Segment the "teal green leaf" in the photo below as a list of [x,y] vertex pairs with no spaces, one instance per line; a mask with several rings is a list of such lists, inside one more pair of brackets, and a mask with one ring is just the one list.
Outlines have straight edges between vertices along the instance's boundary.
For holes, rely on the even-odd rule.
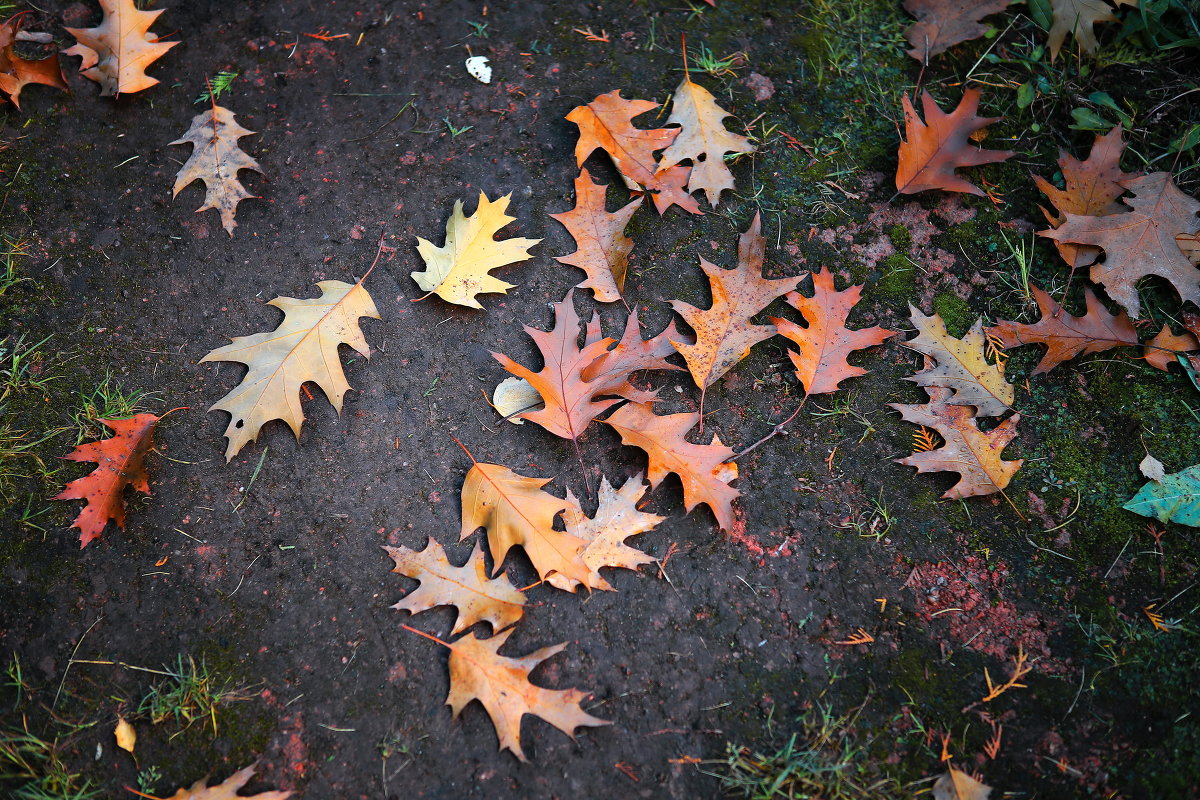
[[1200,527],[1200,465],[1194,465],[1174,474],[1166,475],[1160,482],[1151,481],[1145,484],[1134,497],[1124,504],[1125,509],[1146,517],[1153,517],[1163,522],[1173,522],[1194,527]]

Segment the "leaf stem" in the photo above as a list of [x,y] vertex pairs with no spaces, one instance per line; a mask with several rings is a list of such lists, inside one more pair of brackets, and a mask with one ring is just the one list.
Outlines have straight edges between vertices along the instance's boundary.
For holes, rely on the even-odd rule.
[[729,461],[735,461],[751,452],[769,440],[780,434],[785,432],[786,427],[802,410],[809,396],[806,392],[797,408],[788,418],[777,424],[773,428],[768,434],[732,457]]

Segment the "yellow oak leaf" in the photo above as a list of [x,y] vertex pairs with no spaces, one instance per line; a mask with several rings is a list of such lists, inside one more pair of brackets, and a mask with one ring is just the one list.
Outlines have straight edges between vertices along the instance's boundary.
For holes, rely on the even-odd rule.
[[242,382],[209,409],[228,411],[232,416],[225,434],[229,441],[226,454],[229,461],[248,443],[256,439],[262,426],[269,421],[280,419],[288,422],[298,440],[304,416],[299,397],[302,384],[311,381],[319,386],[336,410],[340,413],[345,392],[351,388],[342,369],[338,351],[339,344],[347,344],[365,358],[369,358],[369,347],[357,321],[361,317],[380,318],[373,301],[360,282],[353,285],[333,279],[316,284],[323,294],[318,298],[306,299],[278,297],[267,303],[283,310],[285,317],[275,330],[232,339],[230,344],[209,352],[201,361],[233,361],[246,364],[249,369]]
[[1003,363],[989,364],[986,360],[986,342],[981,319],[977,321],[962,339],[956,339],[949,334],[940,315],[936,313],[927,317],[910,304],[911,319],[918,332],[918,336],[902,343],[907,347],[934,359],[937,363],[905,379],[924,387],[944,387],[954,390],[947,403],[956,406],[973,405],[980,416],[1000,416],[1011,408],[1015,395],[1014,387],[1005,380]]
[[177,174],[173,190],[173,197],[195,180],[203,180],[206,185],[205,203],[197,209],[197,213],[210,209],[218,209],[223,227],[231,237],[237,224],[234,218],[238,203],[242,200],[257,197],[248,192],[238,179],[239,169],[250,169],[262,172],[258,162],[239,148],[237,139],[255,133],[238,124],[234,119],[234,113],[223,107],[214,105],[211,109],[196,115],[185,135],[169,144],[190,144],[194,146],[190,157]]
[[494,235],[517,218],[506,215],[511,193],[491,202],[481,191],[476,212],[470,217],[464,217],[462,200],[455,201],[452,214],[447,223],[445,244],[441,248],[418,236],[418,250],[426,265],[426,270],[410,274],[423,291],[434,294],[451,303],[482,309],[475,296],[481,293],[505,293],[515,285],[490,276],[489,270],[532,258],[527,249],[539,243],[541,239],[514,238],[496,241]]
[[718,105],[713,95],[702,86],[693,82],[685,71],[685,76],[673,95],[672,112],[665,125],[680,125],[682,130],[672,143],[661,155],[658,170],[665,170],[687,159],[691,159],[692,167],[687,188],[690,194],[703,188],[711,206],[716,209],[722,191],[734,189],[734,178],[724,158],[727,153],[740,154],[755,152],[755,148],[746,137],[726,130],[723,119],[731,114]]
[[285,800],[293,793],[289,791],[269,791],[253,795],[241,795],[237,792],[248,782],[255,772],[256,765],[253,764],[233,774],[225,782],[207,787],[207,779],[198,780],[189,788],[182,788],[165,800]]
[[114,96],[142,91],[160,82],[145,73],[146,67],[180,42],[160,42],[157,36],[147,31],[164,9],[143,12],[135,6],[134,0],[98,0],[104,15],[101,25],[94,28],[65,28],[77,39],[77,44],[65,50],[63,54],[82,56],[81,73],[101,86],[101,96]]

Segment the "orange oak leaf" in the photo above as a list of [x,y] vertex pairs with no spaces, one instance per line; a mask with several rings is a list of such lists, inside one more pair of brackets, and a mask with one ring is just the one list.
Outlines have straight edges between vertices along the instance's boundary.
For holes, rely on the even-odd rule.
[[241,183],[238,177],[239,170],[246,169],[262,172],[258,162],[239,148],[239,138],[256,133],[243,127],[236,122],[232,111],[214,104],[211,108],[196,115],[185,135],[169,144],[173,145],[190,144],[194,147],[189,158],[177,174],[173,189],[173,197],[194,181],[202,180],[206,187],[205,201],[196,213],[211,209],[218,210],[223,227],[231,237],[237,224],[235,220],[236,207],[242,200],[256,198]]
[[1200,375],[1200,345],[1200,315],[1185,313],[1183,319],[1185,330],[1179,334],[1174,333],[1170,327],[1166,325],[1151,339],[1146,344],[1144,350],[1144,358],[1152,366],[1166,372],[1171,364],[1179,363],[1179,358],[1183,358],[1191,365],[1193,372]]
[[679,300],[671,300],[671,306],[696,331],[695,343],[675,341],[674,345],[683,356],[696,383],[701,389],[701,410],[706,390],[749,353],[751,347],[775,334],[775,325],[755,325],[749,320],[778,297],[796,288],[802,276],[778,279],[765,279],[762,274],[765,252],[765,241],[761,234],[760,214],[756,214],[749,227],[739,238],[737,268],[727,270],[700,258],[700,264],[709,279],[713,302],[709,309],[703,310]]
[[913,405],[889,403],[907,421],[936,430],[945,442],[940,448],[914,453],[896,462],[917,468],[920,473],[946,471],[959,473],[961,479],[941,497],[948,499],[959,499],[971,496],[986,495],[1004,490],[1024,460],[1008,461],[1002,459],[1002,452],[1017,434],[1016,426],[1021,415],[1015,414],[987,432],[980,431],[970,407],[948,404],[951,390],[937,386],[928,386],[929,403]]
[[796,292],[790,292],[785,299],[802,314],[808,326],[804,328],[787,319],[770,318],[779,333],[799,346],[799,352],[788,351],[796,370],[796,374],[808,395],[828,393],[837,390],[841,381],[866,374],[866,369],[849,364],[847,357],[854,351],[877,345],[898,333],[877,326],[853,331],[846,327],[846,321],[853,307],[860,301],[862,285],[852,286],[842,291],[836,291],[832,273],[823,267],[821,271],[813,274],[814,295],[810,298]]
[[20,23],[11,21],[0,24],[0,91],[7,95],[9,100],[19,109],[19,96],[24,87],[31,84],[44,85],[70,92],[63,77],[57,55],[41,60],[26,60],[17,53],[13,45]]
[[[602,354],[582,371],[582,378],[601,388],[599,393],[615,395],[636,402],[650,403],[657,397],[657,390],[645,390],[635,387],[630,381],[631,374],[645,370],[679,370],[683,369],[666,361],[666,357],[676,352],[673,342],[687,340],[676,328],[673,321],[660,333],[648,339],[642,339],[638,315],[636,310],[629,315],[622,337],[613,347]],[[585,344],[590,344],[601,336],[599,316],[594,314],[586,329]]]
[[1072,316],[1043,289],[1030,285],[1041,314],[1041,319],[1033,324],[1002,320],[988,330],[989,334],[998,337],[1006,349],[1028,344],[1043,344],[1048,348],[1032,374],[1040,374],[1048,372],[1061,363],[1082,355],[1099,352],[1123,345],[1138,346],[1139,340],[1132,322],[1123,310],[1116,315],[1109,313],[1090,287],[1084,290],[1086,313],[1082,316]]
[[[600,568],[621,568],[635,570],[641,565],[655,562],[653,557],[626,544],[626,539],[652,530],[667,518],[638,510],[636,505],[647,490],[640,473],[625,482],[620,489],[614,489],[604,476],[601,481],[596,514],[589,519],[583,512],[569,489],[566,498],[573,504],[564,514],[566,532],[588,542],[580,557],[592,572],[588,588],[612,591],[613,587],[600,575]],[[572,586],[566,585],[557,574],[547,577],[547,582],[559,588],[571,590]]]
[[628,403],[603,420],[620,434],[624,444],[639,447],[648,454],[648,478],[652,487],[657,487],[668,473],[678,474],[682,482],[686,510],[690,512],[700,503],[708,504],[722,529],[729,530],[733,524],[732,501],[741,494],[729,485],[737,476],[737,465],[729,460],[735,452],[723,444],[717,435],[707,446],[686,441],[685,436],[700,420],[699,413],[682,413],[658,416],[654,414],[650,406],[638,403]]
[[1192,234],[1200,231],[1200,203],[1179,190],[1167,172],[1157,172],[1120,182],[1122,186],[1136,196],[1124,199],[1131,211],[1107,216],[1082,216],[1067,212],[1065,221],[1059,228],[1038,232],[1041,236],[1063,242],[1091,245],[1104,249],[1105,259],[1090,266],[1090,276],[1093,281],[1104,286],[1109,296],[1128,311],[1131,317],[1138,318],[1141,307],[1136,285],[1141,278],[1156,275],[1171,283],[1184,301],[1200,305],[1200,273],[1180,247],[1176,239],[1178,234]]
[[500,750],[508,749],[521,761],[527,761],[521,746],[520,731],[522,718],[527,714],[536,715],[573,738],[576,727],[609,725],[610,723],[585,713],[580,704],[589,694],[577,689],[553,690],[534,685],[529,676],[538,665],[565,649],[566,643],[545,647],[518,659],[497,653],[515,629],[510,629],[482,640],[469,633],[452,643],[444,643],[451,651],[449,659],[450,686],[447,702],[455,719],[471,701],[478,700],[487,712],[497,732]]
[[1112,14],[1112,8],[1103,0],[1051,0],[1052,25],[1048,34],[1048,42],[1051,52],[1051,60],[1056,59],[1068,33],[1073,34],[1080,50],[1089,53],[1095,53],[1099,46],[1094,30],[1095,23],[1117,21],[1117,17]]
[[607,212],[605,205],[606,186],[594,183],[585,167],[575,181],[576,206],[571,211],[548,215],[566,227],[576,242],[576,251],[568,255],[555,257],[557,261],[583,270],[588,276],[578,287],[591,289],[597,302],[614,302],[621,298],[633,241],[624,235],[624,229],[643,200],[639,197],[615,212]]
[[983,196],[984,192],[972,183],[954,173],[955,168],[981,165],[1004,161],[1013,155],[1012,151],[982,150],[970,141],[970,135],[1003,118],[981,118],[976,116],[981,90],[968,88],[957,108],[949,114],[943,113],[927,90],[922,92],[922,99],[925,121],[921,120],[907,95],[902,98],[905,120],[906,139],[902,140],[898,152],[899,160],[896,178],[897,193],[911,194],[931,189],[968,193]]
[[391,607],[414,614],[443,605],[454,605],[459,613],[451,634],[457,634],[480,622],[489,623],[496,632],[514,625],[524,614],[525,596],[513,586],[504,575],[491,579],[487,576],[483,553],[478,542],[463,566],[457,567],[450,563],[441,545],[431,537],[424,551],[416,551],[401,547],[382,547],[395,562],[394,572],[418,581],[420,585]]
[[142,11],[135,6],[134,0],[98,0],[104,15],[101,25],[94,28],[65,28],[78,42],[63,52],[67,55],[82,56],[81,73],[101,86],[101,96],[114,96],[142,91],[160,82],[145,73],[144,69],[180,42],[159,42],[157,35],[148,32],[149,28],[164,10]]
[[977,321],[962,339],[956,339],[949,334],[940,315],[936,313],[927,317],[910,304],[911,319],[918,332],[918,337],[903,342],[904,346],[921,353],[933,360],[926,363],[926,368],[906,379],[925,387],[945,387],[953,390],[953,394],[946,402],[956,406],[973,405],[981,416],[999,416],[1010,409],[1015,395],[1014,387],[1005,380],[1003,363],[989,364],[986,359],[985,340],[981,319]]
[[88,502],[71,525],[80,529],[80,545],[81,549],[100,536],[110,518],[123,529],[125,525],[125,504],[122,493],[127,485],[147,495],[150,491],[143,459],[152,444],[152,439],[159,417],[144,412],[129,419],[100,421],[115,433],[109,438],[77,446],[65,459],[80,462],[94,462],[99,464],[92,473],[67,484],[62,492],[52,499],[82,499]]
[[939,776],[932,788],[933,800],[990,800],[993,789],[970,775],[957,769],[950,767],[947,773]]
[[692,166],[687,189],[689,194],[703,189],[711,206],[716,209],[722,191],[734,189],[734,176],[725,162],[726,153],[741,154],[754,152],[755,148],[747,137],[727,131],[723,120],[732,114],[719,106],[710,91],[690,80],[690,74],[685,70],[683,79],[673,95],[671,115],[665,124],[682,126],[674,142],[662,153],[659,171],[668,169],[684,160],[691,160]]
[[[1059,189],[1041,176],[1032,176],[1035,183],[1059,213],[1053,214],[1043,207],[1042,212],[1053,227],[1058,227],[1065,219],[1065,212],[1088,216],[1102,216],[1126,212],[1128,208],[1116,201],[1126,190],[1119,182],[1137,177],[1137,174],[1122,172],[1119,162],[1125,146],[1122,137],[1122,129],[1119,125],[1106,134],[1097,135],[1087,159],[1081,161],[1061,150],[1057,161],[1063,176],[1066,189]],[[1091,264],[1099,257],[1101,250],[1097,247],[1059,241],[1056,245],[1064,260],[1074,268]]]
[[237,800],[242,797],[246,800],[285,800],[292,795],[292,791],[269,791],[253,795],[239,795],[239,791],[253,776],[257,765],[253,764],[237,772],[221,783],[208,786],[207,779],[198,780],[189,788],[182,788],[165,800]]
[[906,11],[918,20],[906,30],[905,37],[911,46],[907,53],[922,63],[928,63],[928,59],[959,43],[981,37],[988,31],[990,26],[981,22],[982,18],[1002,12],[1014,0],[904,0],[903,4]]
[[475,462],[465,478],[462,490],[462,524],[459,540],[465,539],[484,526],[495,569],[498,573],[512,546],[521,546],[542,579],[552,573],[560,573],[570,586],[589,581],[590,571],[580,557],[587,543],[572,535],[554,530],[554,523],[560,513],[572,507],[572,503],[544,492],[541,488],[551,479],[523,477],[500,465]]
[[679,134],[679,130],[662,128],[649,130],[634,128],[632,118],[659,106],[655,102],[640,100],[626,100],[620,97],[620,89],[599,96],[586,105],[576,107],[565,118],[579,126],[580,137],[575,149],[577,166],[581,167],[590,154],[598,148],[605,150],[625,179],[645,189],[651,196],[657,210],[663,214],[673,203],[694,214],[701,214],[698,204],[684,188],[689,178],[690,168],[677,165],[660,171],[654,153],[669,146]]

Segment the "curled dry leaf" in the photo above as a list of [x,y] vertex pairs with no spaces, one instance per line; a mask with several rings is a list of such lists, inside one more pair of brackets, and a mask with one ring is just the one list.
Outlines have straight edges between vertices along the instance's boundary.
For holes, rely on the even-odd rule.
[[380,318],[373,301],[360,282],[353,285],[332,279],[316,284],[323,294],[319,298],[305,299],[278,297],[267,303],[284,311],[284,319],[275,330],[232,339],[230,344],[209,352],[200,362],[231,361],[246,364],[249,369],[240,384],[209,409],[230,412],[231,418],[225,434],[228,439],[227,462],[247,444],[256,439],[263,425],[277,418],[286,421],[298,440],[304,416],[299,397],[302,384],[311,381],[319,386],[339,414],[345,393],[351,388],[343,373],[338,348],[345,343],[365,358],[369,358],[369,347],[358,323],[360,317]]
[[1143,476],[1151,480],[1160,482],[1165,476],[1165,468],[1162,462],[1148,453],[1139,464],[1139,470]]
[[495,388],[491,402],[494,409],[505,419],[514,424],[521,425],[523,421],[520,412],[531,411],[545,404],[539,392],[527,381],[523,378],[513,376],[502,380]]
[[980,416],[999,416],[1010,410],[1015,394],[1013,386],[1005,381],[1003,364],[989,364],[986,359],[985,340],[981,319],[977,321],[961,340],[950,336],[940,315],[936,313],[927,317],[910,304],[911,319],[918,332],[918,336],[902,344],[933,359],[937,364],[928,362],[925,369],[905,379],[924,387],[942,387],[954,390],[947,401],[950,405],[975,407]]
[[450,563],[442,546],[431,537],[424,551],[416,551],[401,547],[382,547],[395,562],[393,572],[418,581],[420,585],[391,607],[414,614],[443,605],[454,606],[459,613],[451,634],[457,634],[480,622],[489,623],[494,631],[500,631],[517,623],[524,614],[525,596],[513,586],[503,574],[490,579],[487,575],[482,549],[477,543],[464,565],[458,568]]
[[679,134],[679,130],[663,128],[647,130],[634,127],[631,119],[659,106],[652,101],[621,99],[619,89],[599,96],[586,105],[576,107],[565,118],[579,126],[580,136],[575,151],[577,166],[581,167],[595,149],[604,149],[627,182],[632,183],[650,193],[656,208],[661,215],[673,204],[695,214],[700,214],[699,205],[684,188],[691,169],[679,165],[660,170],[653,153],[669,146]]
[[987,331],[1002,342],[1005,349],[1030,344],[1042,344],[1047,350],[1032,374],[1047,373],[1061,363],[1082,355],[1103,351],[1120,346],[1139,346],[1138,336],[1132,322],[1124,311],[1114,315],[1109,312],[1090,288],[1084,288],[1086,311],[1083,316],[1074,316],[1069,313],[1045,291],[1031,284],[1031,289],[1042,318],[1033,324],[1010,321],[1001,321]]
[[1132,209],[1126,213],[1104,216],[1082,216],[1067,212],[1065,221],[1056,229],[1041,231],[1040,235],[1058,241],[1089,245],[1104,249],[1105,259],[1090,266],[1090,276],[1093,281],[1104,286],[1109,296],[1127,310],[1134,319],[1139,317],[1141,308],[1136,283],[1143,278],[1154,274],[1171,283],[1184,301],[1200,305],[1200,273],[1176,240],[1177,235],[1200,233],[1200,203],[1179,190],[1168,172],[1157,172],[1120,182],[1122,186],[1136,196],[1123,200]]
[[615,212],[608,212],[605,207],[606,186],[594,183],[588,171],[584,168],[575,180],[576,205],[571,211],[548,215],[566,227],[576,242],[576,251],[568,255],[555,257],[557,261],[583,270],[588,276],[578,287],[591,289],[597,302],[614,302],[621,299],[630,255],[634,242],[624,235],[624,229],[642,201],[640,196]]
[[814,295],[810,298],[792,291],[784,299],[802,314],[809,326],[802,327],[786,319],[770,318],[779,333],[799,346],[799,352],[788,351],[796,370],[796,374],[808,395],[828,393],[837,390],[841,381],[866,374],[866,369],[849,364],[847,358],[854,351],[880,344],[898,333],[877,326],[853,331],[845,326],[850,312],[860,300],[862,285],[852,286],[842,291],[836,291],[832,273],[824,268],[813,276]]
[[658,170],[668,170],[685,159],[693,162],[687,189],[689,194],[703,189],[711,207],[717,208],[722,191],[734,189],[734,176],[725,162],[725,154],[741,154],[754,152],[755,148],[747,137],[727,131],[723,119],[732,115],[718,105],[714,97],[707,89],[691,80],[687,70],[672,99],[672,112],[665,125],[681,125],[680,133],[662,154]]
[[517,218],[506,215],[511,193],[492,202],[481,191],[475,213],[469,217],[464,217],[462,200],[456,200],[446,227],[445,246],[438,247],[428,240],[418,237],[418,251],[426,265],[426,270],[412,272],[411,276],[422,290],[437,295],[448,302],[479,309],[483,308],[476,298],[479,293],[506,293],[513,285],[489,275],[490,270],[532,258],[527,249],[539,243],[542,239],[513,238],[496,241],[493,236]]
[[686,510],[690,512],[700,503],[708,505],[722,529],[729,530],[733,524],[732,501],[741,494],[729,485],[738,475],[736,464],[728,460],[736,454],[715,436],[709,445],[689,443],[684,436],[701,420],[698,413],[683,413],[659,416],[654,414],[650,406],[638,403],[628,403],[603,420],[620,434],[623,443],[641,448],[648,454],[648,478],[652,487],[657,487],[668,473],[678,474],[682,483]]
[[932,385],[926,388],[930,399],[927,404],[909,405],[892,403],[888,405],[899,411],[904,420],[936,430],[945,442],[940,448],[915,453],[905,458],[897,459],[898,463],[914,467],[921,473],[945,471],[958,473],[961,479],[941,497],[948,499],[959,499],[971,496],[987,495],[1004,490],[1022,464],[1022,460],[1004,461],[1001,453],[1017,434],[1016,426],[1021,415],[1015,414],[987,432],[980,431],[970,408],[947,403],[952,390]]
[[237,792],[252,778],[257,765],[253,764],[233,774],[225,782],[207,787],[207,779],[200,779],[189,788],[182,788],[165,800],[239,800],[285,800],[293,793],[289,791],[269,791],[253,795],[242,795]]
[[173,189],[173,197],[177,196],[182,189],[196,180],[203,180],[206,186],[205,203],[197,209],[197,213],[210,209],[218,210],[223,227],[231,237],[237,224],[235,220],[236,207],[240,201],[257,197],[247,191],[238,178],[239,170],[246,169],[262,172],[258,162],[240,149],[238,139],[255,133],[236,123],[233,112],[223,107],[213,105],[211,109],[195,115],[187,134],[169,144],[193,144],[193,150],[188,160],[178,172]]
[[13,45],[19,26],[18,22],[9,21],[0,25],[0,89],[16,107],[20,108],[19,98],[23,87],[32,84],[45,85],[65,91],[69,91],[62,74],[57,55],[41,60],[26,60],[17,53]]
[[712,307],[703,310],[679,300],[671,300],[671,306],[696,332],[696,342],[673,341],[676,349],[682,354],[695,381],[702,393],[701,408],[706,389],[749,353],[751,347],[775,334],[775,325],[751,325],[751,318],[780,296],[796,288],[802,277],[767,279],[762,276],[765,253],[765,240],[761,234],[760,214],[756,214],[749,227],[739,238],[737,268],[726,270],[700,257],[700,264],[709,279],[712,296]]
[[1051,52],[1051,60],[1056,59],[1068,33],[1073,34],[1080,50],[1089,53],[1095,53],[1100,45],[1095,35],[1094,27],[1096,23],[1118,21],[1111,8],[1104,0],[1051,0],[1052,25],[1048,35],[1048,42]]
[[520,658],[513,658],[497,653],[512,633],[512,628],[482,641],[470,633],[447,646],[451,652],[449,660],[450,686],[447,702],[455,719],[470,702],[477,700],[484,706],[496,729],[500,750],[508,749],[521,761],[527,761],[521,746],[520,731],[522,718],[527,714],[536,715],[573,738],[576,727],[603,726],[611,723],[592,716],[583,710],[580,704],[588,694],[577,689],[553,690],[531,684],[529,676],[538,665],[565,649],[566,642],[543,648]]
[[923,91],[922,98],[925,120],[921,120],[907,95],[902,98],[905,120],[905,139],[900,143],[896,185],[898,193],[911,194],[931,189],[968,193],[983,196],[984,192],[972,183],[954,173],[955,168],[974,166],[1004,161],[1013,155],[1012,151],[983,150],[973,144],[970,136],[1002,118],[981,118],[976,116],[981,90],[971,88],[966,90],[957,108],[949,114],[942,112],[928,91]]
[[63,52],[67,55],[82,56],[81,73],[101,86],[101,96],[114,96],[142,91],[160,82],[145,73],[145,69],[180,42],[160,42],[156,34],[149,33],[149,28],[164,10],[144,11],[138,9],[133,0],[98,0],[104,15],[101,25],[94,28],[66,28],[67,32],[76,37],[77,43]]
[[554,530],[554,523],[560,513],[572,507],[572,502],[551,495],[541,489],[551,479],[523,477],[500,465],[475,462],[465,478],[462,490],[462,525],[459,539],[466,539],[482,526],[486,528],[489,547],[497,573],[512,546],[521,546],[541,578],[545,578],[552,573],[559,573],[564,583],[572,587],[589,581],[590,571],[580,557],[587,543],[572,535]]
[[79,462],[94,462],[99,465],[88,475],[70,482],[54,499],[82,499],[88,502],[71,525],[80,530],[80,545],[81,549],[100,536],[109,520],[114,520],[122,530],[125,526],[125,504],[123,493],[126,485],[148,495],[150,491],[143,458],[152,446],[152,439],[159,417],[144,412],[129,419],[99,421],[115,432],[111,438],[80,445],[63,458]]
[[[1087,159],[1081,161],[1060,150],[1058,161],[1066,189],[1059,189],[1041,176],[1032,176],[1035,183],[1055,207],[1057,214],[1052,214],[1043,207],[1042,211],[1051,225],[1057,228],[1065,219],[1065,213],[1089,216],[1102,216],[1127,212],[1128,208],[1116,201],[1126,191],[1120,181],[1136,178],[1136,174],[1123,172],[1120,167],[1120,159],[1125,146],[1122,137],[1122,129],[1119,124],[1106,134],[1097,135]],[[1074,268],[1091,264],[1098,258],[1101,252],[1098,247],[1060,241],[1055,243],[1064,260]]]
[[912,57],[923,63],[954,45],[983,36],[991,27],[982,22],[983,18],[1002,12],[1014,0],[904,0],[903,4],[906,11],[918,20],[905,31],[905,37],[911,46],[907,53]]

